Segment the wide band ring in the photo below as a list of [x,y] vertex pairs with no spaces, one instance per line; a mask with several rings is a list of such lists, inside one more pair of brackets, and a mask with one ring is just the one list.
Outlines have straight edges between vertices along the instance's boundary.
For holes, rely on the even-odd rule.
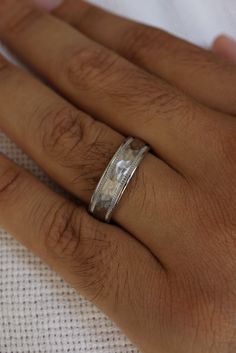
[[140,140],[129,136],[119,148],[112,158],[104,172],[92,196],[89,207],[89,211],[97,218],[105,222],[109,223],[111,219],[112,215],[122,196],[133,176],[147,152],[149,151],[150,147]]

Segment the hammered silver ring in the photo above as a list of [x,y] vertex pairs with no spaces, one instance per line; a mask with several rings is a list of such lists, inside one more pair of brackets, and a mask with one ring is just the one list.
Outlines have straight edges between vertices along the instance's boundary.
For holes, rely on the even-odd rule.
[[90,201],[89,210],[94,216],[100,220],[108,223],[111,221],[112,215],[128,185],[141,162],[150,149],[150,147],[141,140],[133,137],[128,137],[122,144],[112,158],[99,181]]

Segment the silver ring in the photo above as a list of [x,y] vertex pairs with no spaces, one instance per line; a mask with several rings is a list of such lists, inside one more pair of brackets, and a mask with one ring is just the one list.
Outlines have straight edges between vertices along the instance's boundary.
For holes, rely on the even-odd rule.
[[150,147],[140,140],[129,136],[122,144],[112,158],[104,172],[92,196],[89,207],[89,211],[97,218],[105,222],[109,223],[113,213],[120,200],[133,176],[147,152],[149,151]]

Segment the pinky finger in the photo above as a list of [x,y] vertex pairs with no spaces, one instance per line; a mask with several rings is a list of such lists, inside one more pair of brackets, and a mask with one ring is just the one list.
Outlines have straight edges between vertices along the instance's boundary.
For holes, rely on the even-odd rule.
[[[143,245],[119,228],[99,222],[89,215],[84,208],[79,207],[50,190],[28,172],[16,165],[0,153],[0,225],[13,234],[22,243],[57,271],[67,281],[82,294],[92,301],[124,329],[125,333],[139,346],[138,337],[145,337],[148,345],[149,332],[138,332],[142,328],[139,324],[143,318],[143,307],[149,304],[145,302],[146,297],[150,299],[150,280],[152,284],[153,300],[157,300],[157,293],[161,293],[159,285],[164,276],[163,271],[154,257]],[[131,301],[136,305],[130,305]],[[153,302],[149,301],[152,307]]]

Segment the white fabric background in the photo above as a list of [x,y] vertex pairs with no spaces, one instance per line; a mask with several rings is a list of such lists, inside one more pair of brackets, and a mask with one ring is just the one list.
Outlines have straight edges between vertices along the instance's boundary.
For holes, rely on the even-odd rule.
[[[137,353],[137,351],[122,334],[102,313],[72,290],[66,283],[20,245],[5,231],[0,229],[0,353],[55,353],[78,352],[111,353]],[[102,5],[119,13],[161,27],[203,46],[209,46],[215,36],[222,32],[230,34],[236,38],[236,4],[235,0],[104,0],[93,0],[92,2]],[[20,164],[26,167],[46,181],[41,171],[11,142],[0,133],[0,150]]]

